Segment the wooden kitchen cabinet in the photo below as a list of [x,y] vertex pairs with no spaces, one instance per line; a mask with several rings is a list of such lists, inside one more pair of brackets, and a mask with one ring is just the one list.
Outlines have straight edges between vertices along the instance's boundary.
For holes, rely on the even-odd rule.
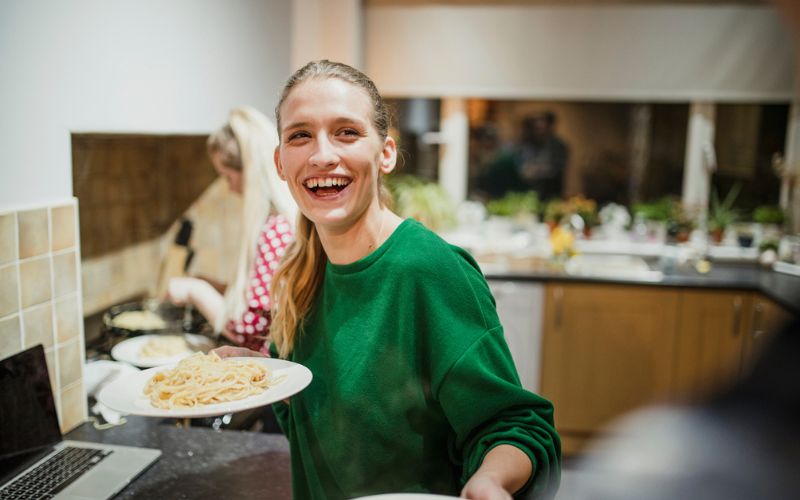
[[744,338],[750,327],[752,303],[751,292],[741,291],[697,290],[682,290],[680,300],[680,316],[677,355],[676,384],[675,389],[677,397],[698,398],[733,382],[739,378],[744,354]]
[[638,407],[655,402],[699,399],[740,379],[778,327],[792,317],[788,311],[758,292],[596,284],[550,283],[545,288],[542,357],[541,394],[554,402],[556,427],[562,437],[563,452],[568,455],[580,451],[589,439],[612,419]]
[[754,293],[752,301],[752,313],[750,326],[744,337],[744,349],[741,373],[745,374],[756,360],[764,347],[778,330],[792,319],[793,315],[774,301],[758,293]]
[[576,452],[591,435],[611,419],[645,403],[666,397],[671,393],[673,379],[679,292],[675,289],[637,286],[558,283],[546,285],[543,343],[541,394],[554,403],[556,425],[562,436],[564,454]]

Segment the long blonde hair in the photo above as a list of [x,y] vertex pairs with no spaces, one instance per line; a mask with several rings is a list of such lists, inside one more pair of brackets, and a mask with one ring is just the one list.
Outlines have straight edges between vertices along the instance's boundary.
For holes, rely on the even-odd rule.
[[225,313],[217,317],[214,327],[217,332],[222,331],[228,320],[241,317],[247,309],[246,292],[251,276],[257,249],[257,241],[267,217],[273,210],[283,215],[290,221],[294,221],[297,211],[297,207],[285,182],[280,179],[274,163],[274,151],[279,142],[274,125],[261,113],[252,107],[239,107],[231,111],[228,123],[208,138],[207,147],[210,153],[219,152],[223,163],[230,168],[243,171],[243,199],[242,236],[235,276],[225,293]]
[[[288,249],[279,268],[274,275],[271,287],[273,321],[270,328],[270,336],[277,348],[280,357],[285,358],[293,351],[298,332],[302,326],[302,322],[309,312],[323,279],[327,257],[313,222],[300,213],[298,217],[295,239]],[[275,111],[279,134],[281,123],[280,108],[293,89],[302,82],[314,78],[325,79],[336,78],[359,87],[365,91],[373,105],[372,123],[383,139],[387,138],[390,121],[389,111],[375,85],[366,75],[354,68],[344,64],[325,60],[309,62],[293,74],[285,85]],[[380,187],[380,200],[383,205],[389,204],[391,197],[387,189],[381,183]]]

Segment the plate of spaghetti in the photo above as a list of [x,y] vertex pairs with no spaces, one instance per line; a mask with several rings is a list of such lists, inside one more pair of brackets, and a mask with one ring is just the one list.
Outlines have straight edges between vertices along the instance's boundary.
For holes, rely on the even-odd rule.
[[212,340],[202,335],[192,334],[149,334],[130,338],[116,344],[111,350],[111,355],[115,360],[125,362],[141,368],[149,368],[173,364],[191,355],[199,349],[206,352],[215,346]]
[[215,353],[205,354],[198,352],[173,364],[149,369],[120,377],[104,387],[98,395],[98,401],[121,413],[155,417],[180,418],[196,418],[216,416],[255,408],[283,400],[301,391],[311,382],[312,374],[306,367],[289,361],[275,358],[250,357],[238,358],[219,358]]

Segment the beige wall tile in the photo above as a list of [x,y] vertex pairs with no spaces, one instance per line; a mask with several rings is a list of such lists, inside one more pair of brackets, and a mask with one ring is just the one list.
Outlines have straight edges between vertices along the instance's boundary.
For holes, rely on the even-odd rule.
[[20,321],[18,315],[14,315],[0,320],[0,359],[10,356],[10,355],[21,351],[22,347],[20,335]]
[[75,238],[76,216],[76,210],[74,205],[67,205],[65,206],[53,207],[51,211],[52,229],[52,250],[56,251],[74,247],[76,243]]
[[19,258],[23,259],[44,254],[49,251],[50,246],[49,241],[48,216],[48,210],[45,208],[18,212],[19,228]]
[[51,297],[51,288],[50,261],[49,256],[20,263],[20,270],[21,292],[22,302],[21,307],[25,308],[48,301]]
[[80,351],[80,345],[77,340],[57,347],[59,381],[59,385],[63,388],[77,381],[81,376],[83,357]]
[[80,324],[81,318],[78,306],[78,298],[76,294],[59,300],[55,304],[56,337],[58,343],[64,343],[79,337],[80,330]]
[[15,213],[6,213],[4,214],[0,214],[0,265],[2,265],[13,261],[17,259],[17,248],[15,224]]
[[24,344],[26,348],[39,344],[42,344],[46,349],[54,344],[52,313],[52,307],[50,303],[23,310],[22,314],[24,337]]
[[58,385],[58,380],[56,375],[55,352],[55,346],[45,350],[46,361],[48,369],[52,392],[57,397],[59,396]]
[[58,298],[78,290],[76,254],[75,251],[53,256],[53,264],[54,294],[54,298]]
[[80,380],[72,385],[61,390],[60,394],[61,412],[61,427],[62,433],[68,432],[82,423],[85,419],[83,382]]
[[0,268],[0,318],[19,311],[18,277],[16,264],[7,265]]

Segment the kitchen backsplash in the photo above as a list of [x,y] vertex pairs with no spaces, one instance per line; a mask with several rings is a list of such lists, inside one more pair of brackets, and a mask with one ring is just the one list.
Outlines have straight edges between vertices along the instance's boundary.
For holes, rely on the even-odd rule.
[[196,252],[189,269],[189,274],[207,277],[223,283],[228,282],[233,274],[240,242],[241,198],[229,192],[225,179],[219,178],[208,187],[172,225],[167,231],[158,237],[97,256],[83,259],[82,264],[83,290],[83,307],[85,316],[100,313],[114,305],[155,293],[160,269],[167,247],[173,242],[182,216],[188,217],[194,224],[190,245]]
[[0,359],[38,344],[43,344],[62,430],[70,430],[86,419],[87,412],[83,381],[84,341],[82,315],[80,262],[80,248],[78,234],[78,212],[77,199],[63,204],[0,213]]
[[163,235],[180,215],[217,177],[206,153],[206,135],[166,135],[98,134],[72,134],[73,192],[80,202],[80,241],[84,258],[93,258],[148,242]]

